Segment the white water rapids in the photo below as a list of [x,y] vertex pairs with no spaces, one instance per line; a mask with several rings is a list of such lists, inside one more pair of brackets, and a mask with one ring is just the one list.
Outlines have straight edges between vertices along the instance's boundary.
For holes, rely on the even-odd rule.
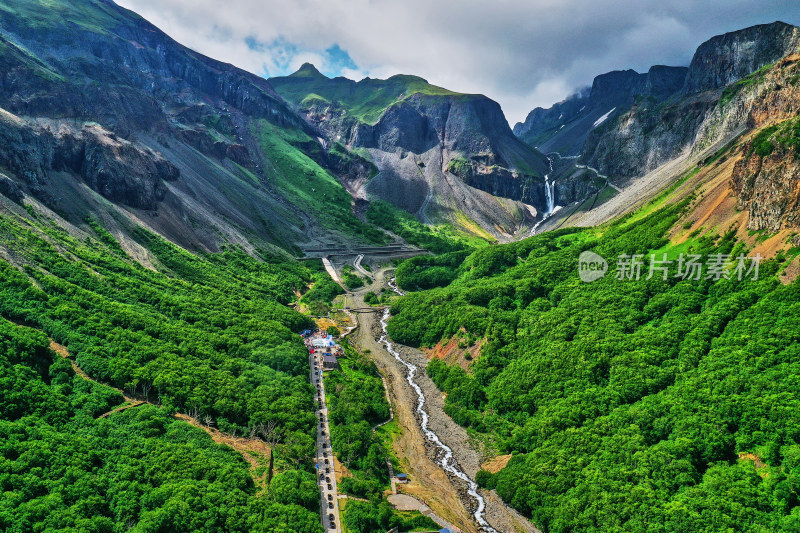
[[[404,360],[394,348],[392,343],[389,339],[387,329],[387,322],[390,316],[389,309],[386,309],[380,322],[383,334],[379,340],[390,354],[407,369],[406,379],[416,393],[418,400],[416,410],[420,418],[420,426],[427,439],[442,452],[438,461],[439,466],[445,471],[467,483],[468,487],[467,493],[477,502],[477,507],[473,515],[481,530],[490,533],[498,533],[495,529],[491,527],[484,517],[485,505],[485,500],[477,491],[478,485],[465,473],[459,468],[453,459],[453,452],[451,448],[442,442],[438,435],[428,427],[429,417],[424,408],[426,399],[423,391],[414,379],[418,370],[417,366]],[[406,295],[396,285],[393,278],[387,282],[392,290],[401,295]]]

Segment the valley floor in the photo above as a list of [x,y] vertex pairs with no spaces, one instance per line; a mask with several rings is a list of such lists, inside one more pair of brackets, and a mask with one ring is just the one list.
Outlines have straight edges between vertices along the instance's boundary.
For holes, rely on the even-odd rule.
[[[437,514],[465,531],[477,533],[479,530],[472,517],[474,502],[467,494],[465,483],[448,477],[434,461],[433,451],[424,435],[414,414],[417,396],[405,378],[406,370],[385,348],[379,341],[381,335],[380,312],[358,314],[358,328],[353,332],[351,341],[363,352],[369,350],[368,354],[374,361],[385,378],[392,407],[401,432],[392,445],[410,479],[409,484],[398,486],[399,492],[412,496],[423,502]],[[418,366],[420,370],[415,378],[426,396],[426,410],[430,418],[429,426],[453,452],[456,460],[463,470],[473,479],[486,457],[461,426],[457,425],[443,410],[444,398],[424,371],[428,361],[423,353],[410,347],[394,344],[404,359]],[[526,519],[505,505],[495,493],[481,490],[482,495],[486,501],[486,520],[497,530],[505,533],[520,532],[537,532],[536,528]],[[369,291],[378,292],[386,286],[386,268],[376,272],[372,283],[348,295],[348,302],[352,308],[368,308],[363,296]]]

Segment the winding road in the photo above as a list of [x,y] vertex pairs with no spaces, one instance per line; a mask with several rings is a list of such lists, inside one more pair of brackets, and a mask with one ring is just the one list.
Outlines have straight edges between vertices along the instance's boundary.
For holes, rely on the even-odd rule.
[[360,273],[368,278],[372,279],[373,275],[365,269],[363,267],[361,264],[364,258],[364,254],[359,254],[354,261],[354,268]]

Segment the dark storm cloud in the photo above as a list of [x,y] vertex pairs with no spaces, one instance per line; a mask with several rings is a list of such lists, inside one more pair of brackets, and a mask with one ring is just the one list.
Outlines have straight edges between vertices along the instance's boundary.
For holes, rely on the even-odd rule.
[[653,1],[567,0],[496,1],[366,0],[229,0],[222,5],[218,0],[119,0],[120,4],[137,11],[183,43],[203,53],[263,75],[288,74],[305,61],[312,61],[324,72],[358,79],[364,76],[383,77],[400,72],[421,75],[433,83],[458,91],[483,93],[499,101],[512,124],[536,106],[548,106],[591,81],[594,76],[610,70],[632,68],[643,71],[653,64],[687,65],[696,46],[712,36],[751,25],[779,20],[795,24],[800,23],[800,2],[772,0]]

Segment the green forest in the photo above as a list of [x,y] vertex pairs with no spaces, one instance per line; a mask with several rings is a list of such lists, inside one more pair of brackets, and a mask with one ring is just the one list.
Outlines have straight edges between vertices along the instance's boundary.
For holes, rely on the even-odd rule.
[[[656,209],[652,206],[601,228],[558,230],[512,244],[486,247],[473,252],[450,275],[443,266],[458,264],[447,256],[411,259],[396,271],[400,287],[418,291],[394,302],[388,331],[396,341],[419,347],[458,335],[463,347],[482,339],[486,342],[467,370],[434,360],[426,371],[446,394],[446,412],[473,434],[490,436],[499,452],[513,454],[508,466],[496,474],[479,471],[478,484],[492,489],[546,532],[637,532],[800,531],[800,285],[780,285],[776,274],[798,249],[761,264],[758,278],[684,279],[675,276],[617,280],[615,262],[619,254],[667,253],[673,260],[681,253],[702,255],[748,253],[732,234],[697,236],[680,245],[670,245],[665,233],[678,221],[685,203]],[[609,260],[610,272],[591,284],[578,280],[578,255],[588,249]]]
[[[95,234],[79,239],[45,219],[26,221],[0,217],[0,245],[15,264],[0,260],[0,448],[0,531],[20,531],[218,531],[321,532],[318,494],[313,472],[314,439],[313,390],[308,381],[308,353],[296,332],[311,325],[309,319],[285,306],[312,281],[315,273],[295,262],[265,253],[258,259],[232,248],[219,254],[191,254],[140,228],[133,236],[149,253],[153,268],[145,268],[125,255],[116,240],[95,221],[88,221]],[[206,433],[172,417],[175,412],[188,413],[229,435],[257,435],[270,443],[273,454],[266,490],[258,491],[242,454],[215,443]],[[99,384],[76,376],[69,362],[48,349],[51,339],[67,347],[76,364]],[[98,416],[122,404],[122,395],[111,386],[147,403],[103,418]]]

